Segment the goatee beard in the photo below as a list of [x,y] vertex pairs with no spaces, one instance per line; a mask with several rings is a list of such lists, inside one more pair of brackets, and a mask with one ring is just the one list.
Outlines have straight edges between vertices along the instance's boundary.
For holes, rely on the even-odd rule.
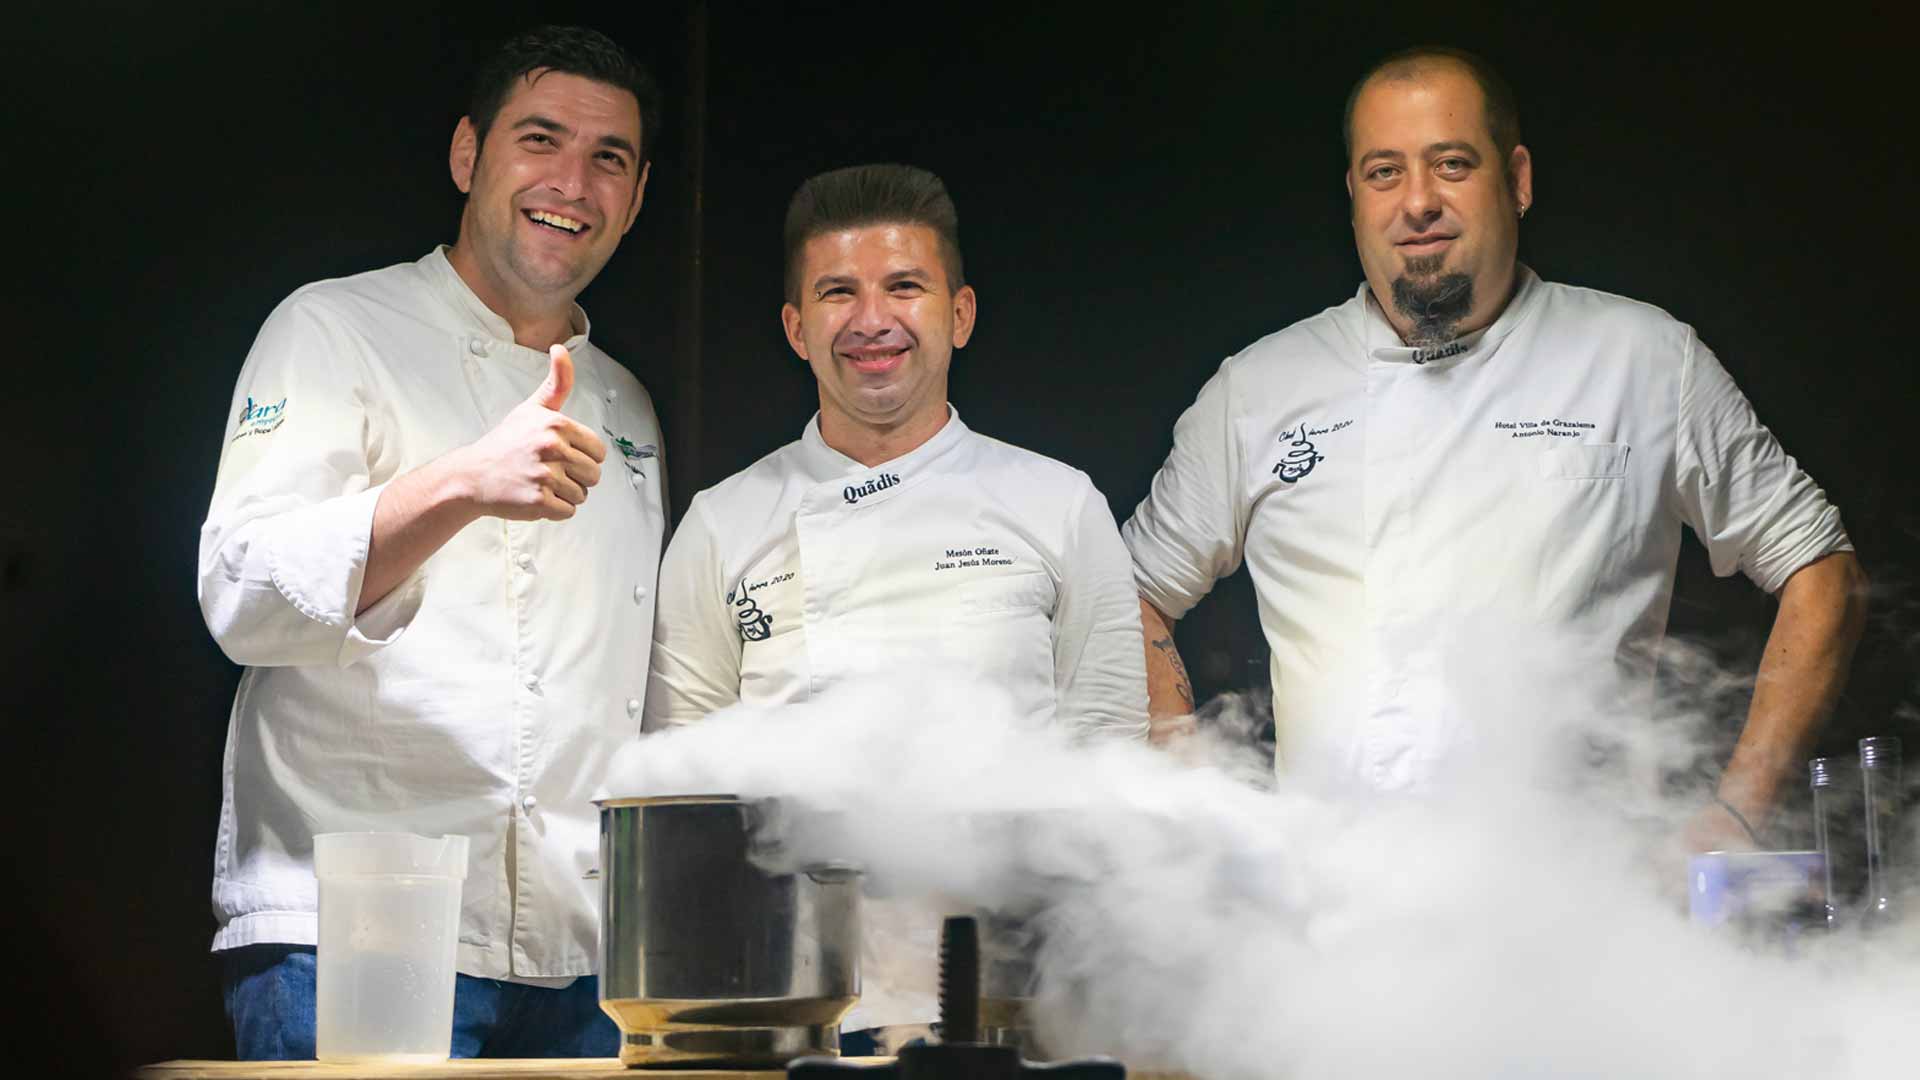
[[1455,337],[1455,329],[1473,309],[1473,279],[1463,272],[1440,273],[1444,255],[1410,256],[1406,261],[1405,271],[1391,282],[1394,308],[1414,322],[1408,337],[1408,345],[1423,347],[1447,343]]

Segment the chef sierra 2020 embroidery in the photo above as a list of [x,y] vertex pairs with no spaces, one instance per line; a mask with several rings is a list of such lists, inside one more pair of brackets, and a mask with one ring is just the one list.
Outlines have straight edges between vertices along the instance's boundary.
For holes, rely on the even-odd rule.
[[733,606],[739,631],[745,641],[763,641],[771,636],[772,616],[762,610],[751,596],[749,584],[744,580],[726,595],[726,601]]
[[888,473],[884,473],[879,476],[868,480],[863,484],[846,486],[843,490],[843,497],[849,505],[856,504],[860,499],[892,487],[900,483],[900,476]]
[[1348,419],[1322,427],[1313,427],[1303,420],[1294,427],[1280,432],[1277,441],[1288,447],[1279,461],[1272,466],[1271,474],[1288,484],[1296,483],[1312,472],[1315,466],[1325,459],[1308,436],[1318,436],[1340,431],[1352,425],[1354,420]]

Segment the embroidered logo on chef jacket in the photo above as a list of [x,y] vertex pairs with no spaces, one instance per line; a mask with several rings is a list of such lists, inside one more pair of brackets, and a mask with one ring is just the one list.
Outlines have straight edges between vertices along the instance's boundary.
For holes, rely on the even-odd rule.
[[1596,423],[1552,417],[1535,420],[1493,420],[1493,430],[1508,433],[1509,437],[1519,439],[1541,437],[1582,438],[1596,430]]
[[771,636],[772,616],[762,611],[749,593],[744,581],[727,594],[727,602],[733,607],[739,631],[745,641],[763,641]]
[[941,554],[936,556],[933,567],[933,572],[991,567],[1009,567],[1014,565],[1015,560],[1002,552],[1002,548],[992,545],[981,544],[963,547],[948,547],[941,549]]
[[883,473],[858,485],[849,485],[844,488],[842,494],[846,503],[850,505],[858,504],[860,499],[890,488],[900,483],[901,479],[897,474]]
[[1441,346],[1417,348],[1412,352],[1412,359],[1415,364],[1423,365],[1430,362],[1454,356],[1466,351],[1469,346],[1465,340],[1456,340]]
[[283,423],[288,399],[283,397],[278,403],[256,403],[249,395],[236,420],[237,429],[231,442],[252,435],[266,434],[275,430]]
[[726,602],[733,608],[739,630],[744,641],[765,641],[771,636],[773,616],[760,608],[752,593],[768,586],[789,581],[796,575],[792,572],[785,572],[757,583],[749,583],[744,577],[737,586],[726,594]]
[[603,430],[612,441],[621,454],[624,462],[632,472],[645,476],[640,463],[657,456],[657,448],[655,444],[637,445],[627,438],[616,433],[610,428],[603,426]]
[[1325,458],[1310,439],[1342,430],[1352,425],[1353,420],[1349,419],[1316,428],[1304,420],[1295,426],[1279,433],[1277,440],[1285,449],[1280,459],[1271,469],[1271,473],[1287,484],[1296,483],[1312,472],[1315,466]]

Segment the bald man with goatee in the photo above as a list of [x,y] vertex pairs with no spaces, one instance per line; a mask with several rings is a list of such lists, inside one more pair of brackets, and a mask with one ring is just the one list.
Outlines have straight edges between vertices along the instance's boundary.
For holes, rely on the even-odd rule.
[[1269,648],[1279,771],[1288,782],[1376,790],[1423,790],[1481,762],[1478,751],[1575,719],[1603,735],[1647,718],[1684,527],[1700,537],[1718,574],[1742,573],[1780,602],[1745,728],[1715,792],[1678,841],[1690,850],[1754,846],[1842,687],[1864,615],[1864,577],[1835,508],[1775,439],[1692,328],[1647,303],[1545,280],[1517,259],[1523,220],[1535,207],[1535,159],[1521,140],[1514,94],[1485,61],[1457,49],[1424,46],[1387,57],[1359,78],[1347,100],[1344,182],[1363,281],[1349,301],[1259,340],[1223,362],[1175,427],[1172,452],[1124,530],[1140,589],[1153,713],[1161,733],[1176,732],[1195,704],[1170,629],[1222,577],[1248,564]]

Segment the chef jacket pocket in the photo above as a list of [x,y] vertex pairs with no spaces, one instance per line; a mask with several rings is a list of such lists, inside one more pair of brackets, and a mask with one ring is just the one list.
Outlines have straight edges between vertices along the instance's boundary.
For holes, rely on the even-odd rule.
[[955,625],[942,634],[939,648],[952,658],[954,669],[969,672],[984,682],[1004,688],[1025,711],[1052,700],[1053,669],[1052,617],[1058,601],[1054,584],[1048,573],[1036,571],[975,579],[961,583],[955,594],[959,614]]
[[1625,562],[1632,557],[1644,492],[1628,479],[1629,445],[1622,443],[1566,443],[1537,454],[1538,477],[1533,490],[1492,516],[1506,531],[1497,550],[1499,562],[1514,573],[1510,584],[1517,594],[1508,601],[1553,626],[1590,612],[1618,587]]
[[1538,466],[1541,477],[1551,479],[1615,479],[1625,477],[1631,447],[1626,443],[1579,443],[1550,449],[1539,455]]
[[1051,616],[1054,606],[1054,584],[1045,572],[1033,571],[969,581],[959,589],[960,610],[967,615],[984,615],[1007,611],[1036,610]]

